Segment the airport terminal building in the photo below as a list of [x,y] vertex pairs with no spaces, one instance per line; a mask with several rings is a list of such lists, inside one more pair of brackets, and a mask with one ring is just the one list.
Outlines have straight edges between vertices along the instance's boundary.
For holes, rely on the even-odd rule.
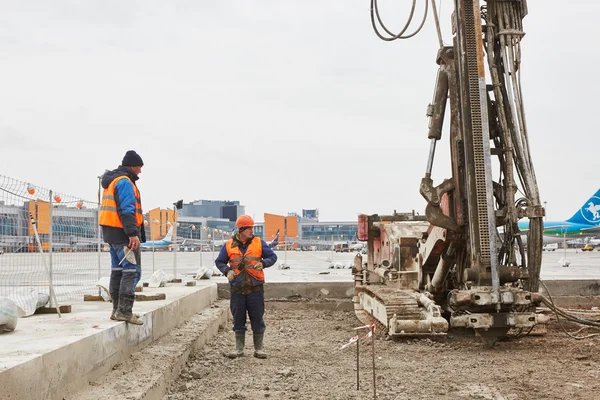
[[[264,213],[262,222],[257,219],[254,231],[255,235],[267,241],[273,240],[277,231],[280,231],[279,242],[284,244],[284,238],[292,247],[321,246],[330,245],[336,242],[355,242],[358,228],[358,221],[319,221],[319,214],[318,209],[303,209],[302,214],[290,213],[286,216]],[[177,219],[179,223],[178,228],[178,237],[183,238],[206,239],[206,233],[203,234],[200,228],[206,227],[210,230],[216,229],[231,233],[235,227],[235,222],[239,216],[245,214],[245,206],[241,205],[240,201],[218,200],[196,200],[189,203],[183,204],[183,208],[178,212]]]
[[[33,216],[38,221],[37,229],[43,248],[47,251],[51,243],[54,251],[71,251],[92,250],[98,246],[98,209],[72,204],[52,204],[38,200],[31,200],[19,205],[0,203],[0,246],[3,252],[29,252],[36,251],[35,238],[29,216]],[[223,240],[228,238],[235,227],[235,222],[239,216],[245,213],[245,208],[239,201],[197,200],[186,204],[175,214],[175,210],[155,208],[145,214],[146,235],[148,240],[159,240],[165,237],[173,220],[177,222],[176,238],[179,243],[185,239],[194,239],[203,242],[211,240]],[[286,216],[265,213],[262,222],[256,217],[255,235],[267,241],[272,241],[279,230],[279,242],[295,248],[314,246],[324,248],[338,242],[356,242],[357,221],[335,221],[329,222],[319,221],[317,209],[302,210],[302,214],[291,213]]]

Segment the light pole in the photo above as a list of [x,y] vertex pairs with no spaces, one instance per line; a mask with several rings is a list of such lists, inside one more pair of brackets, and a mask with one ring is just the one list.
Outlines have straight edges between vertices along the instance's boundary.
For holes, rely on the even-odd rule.
[[284,235],[284,256],[285,260],[284,261],[284,265],[287,265],[287,254],[288,240],[286,235]]
[[[101,206],[102,198],[102,194],[101,189],[102,191],[101,181],[104,175],[100,175],[98,178],[98,204],[97,223],[98,221],[97,228],[97,254],[98,256],[97,261],[97,265],[98,281],[101,277],[101,250],[102,244],[101,227],[99,224]],[[28,192],[31,194],[35,193],[35,190],[30,183],[28,187]],[[98,293],[101,296],[101,289],[99,286]]]
[[331,258],[333,262],[333,258],[335,249],[334,236],[332,232],[331,235],[331,248],[330,246],[331,253]]
[[[153,217],[152,222],[150,225],[150,232],[151,240],[157,240],[154,238],[153,231],[154,233],[153,226],[154,224],[158,225],[159,223],[159,221]],[[155,271],[155,245],[153,245],[152,248],[152,258],[153,274]]]
[[179,200],[173,203],[174,218],[173,225],[174,228],[173,231],[174,255],[174,279],[177,280],[177,254],[178,250],[177,239],[176,234],[177,236],[177,229],[179,225],[178,221],[178,210],[183,209],[183,200]]
[[[213,240],[211,234],[208,234],[207,238],[210,240],[211,246],[211,251],[213,262],[214,260],[214,238]],[[213,236],[214,234],[214,228],[213,230]]]
[[206,226],[205,226],[201,229],[200,246],[200,265],[202,268],[203,264],[203,232],[206,232],[207,230]]
[[[149,223],[148,220],[144,220],[144,225],[149,227],[150,233],[150,241],[152,241],[154,240],[153,233],[153,226],[155,221],[158,222],[154,219],[152,219],[152,223]],[[153,274],[155,271],[155,260],[154,253],[155,247],[153,243],[152,245],[152,266]]]

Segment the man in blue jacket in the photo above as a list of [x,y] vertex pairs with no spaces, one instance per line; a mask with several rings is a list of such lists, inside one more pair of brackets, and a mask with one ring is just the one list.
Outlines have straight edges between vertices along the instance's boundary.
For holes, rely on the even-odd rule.
[[109,244],[111,259],[111,275],[109,287],[109,292],[113,303],[112,320],[125,321],[132,324],[143,325],[143,320],[131,311],[135,300],[135,288],[141,277],[141,265],[140,242],[145,242],[145,234],[140,193],[135,182],[139,179],[143,163],[141,158],[135,151],[129,150],[125,155],[120,166],[116,170],[106,172],[102,178],[103,193],[99,219],[99,223],[102,227],[104,241]]
[[277,260],[277,256],[264,240],[254,236],[253,232],[254,222],[249,215],[241,215],[236,222],[237,233],[226,242],[215,261],[216,267],[228,278],[230,285],[230,307],[233,318],[233,329],[236,340],[236,349],[224,355],[230,358],[242,357],[245,344],[246,318],[248,314],[253,332],[254,356],[258,358],[267,358],[267,354],[263,350],[263,338],[266,327],[263,319],[264,313],[264,290],[263,285],[265,280],[263,269],[272,266]]

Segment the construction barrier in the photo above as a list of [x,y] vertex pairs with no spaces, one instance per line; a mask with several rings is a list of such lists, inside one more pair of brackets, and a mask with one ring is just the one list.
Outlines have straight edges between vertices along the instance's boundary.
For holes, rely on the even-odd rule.
[[97,293],[96,284],[100,278],[110,274],[110,264],[101,262],[102,244],[98,223],[98,203],[43,188],[39,186],[0,175],[0,296],[7,297],[14,301],[23,309],[31,309],[31,303],[35,304],[44,298],[50,302],[50,307],[57,307],[56,301],[62,305],[75,295],[80,298],[84,294]]

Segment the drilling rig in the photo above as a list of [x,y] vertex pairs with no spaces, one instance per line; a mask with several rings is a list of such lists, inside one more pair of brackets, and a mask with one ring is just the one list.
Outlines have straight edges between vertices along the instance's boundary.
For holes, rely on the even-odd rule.
[[[365,263],[358,254],[353,268],[355,283],[355,309],[360,319],[373,319],[392,336],[421,336],[444,335],[451,327],[472,328],[488,348],[511,329],[531,330],[538,322],[535,310],[542,299],[538,292],[543,240],[543,210],[531,157],[520,82],[521,54],[520,43],[525,34],[522,22],[527,13],[526,0],[488,0],[482,4],[477,0],[455,0],[452,15],[452,46],[444,45],[435,4],[432,0],[431,5],[437,28],[439,43],[436,60],[438,68],[433,100],[428,107],[430,149],[424,176],[419,189],[426,202],[424,217],[410,213],[404,214],[359,216],[358,240],[367,241],[368,257]],[[437,143],[442,139],[442,131],[449,141],[451,157],[451,176],[436,185],[431,178]],[[371,0],[371,20],[377,36],[388,41],[409,38],[415,34],[394,34],[382,24],[376,0]],[[519,231],[518,220],[529,218],[529,231]],[[448,102],[449,106],[449,128],[443,129]],[[381,32],[376,21],[388,35]]]

